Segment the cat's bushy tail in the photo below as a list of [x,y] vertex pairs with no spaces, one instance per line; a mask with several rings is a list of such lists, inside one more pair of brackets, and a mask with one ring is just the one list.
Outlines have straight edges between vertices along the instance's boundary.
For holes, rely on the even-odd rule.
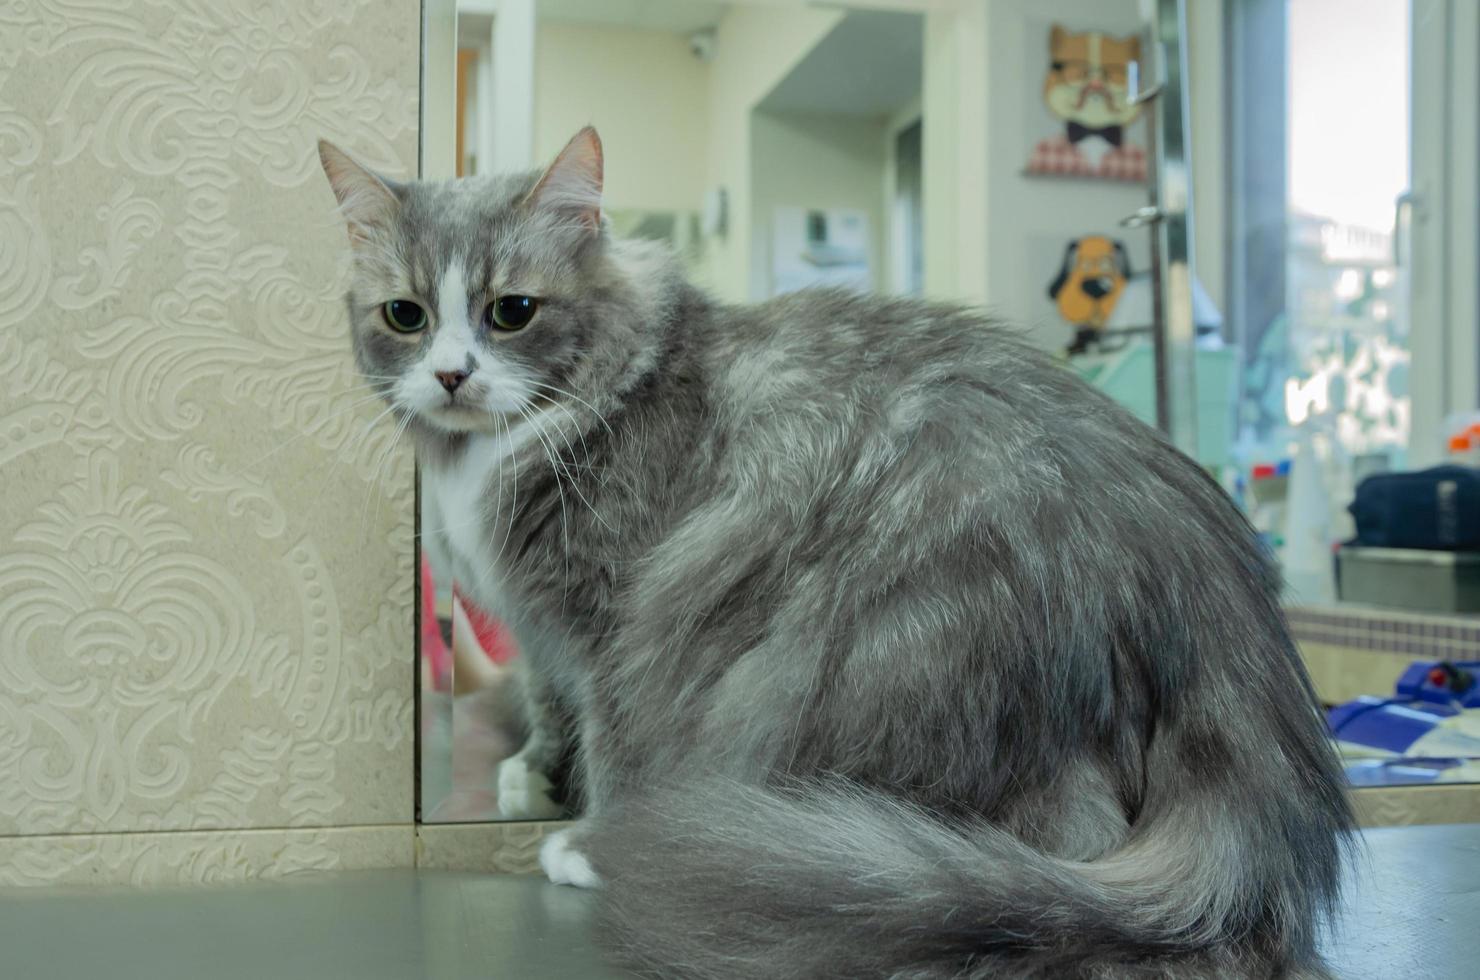
[[608,814],[588,846],[608,890],[602,901],[604,925],[629,961],[659,976],[690,980],[815,978],[1158,977],[1324,977],[1313,934],[1335,895],[1344,830],[1331,823],[1303,826],[1297,813],[1260,812],[1270,800],[1242,800],[1240,810],[1195,793],[1141,816],[1125,846],[1093,862],[1055,859],[982,822],[959,828],[883,794],[841,781],[810,785],[803,791],[775,790],[710,779],[650,796],[643,804]]

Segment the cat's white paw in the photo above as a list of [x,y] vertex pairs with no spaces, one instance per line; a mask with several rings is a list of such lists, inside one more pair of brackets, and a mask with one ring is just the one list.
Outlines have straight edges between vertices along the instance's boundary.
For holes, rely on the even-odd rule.
[[582,888],[599,888],[600,880],[587,858],[573,847],[570,830],[561,830],[550,835],[542,843],[539,856],[541,867],[551,882],[557,884],[566,884]]
[[516,755],[502,761],[498,770],[497,802],[500,815],[507,819],[547,819],[558,817],[562,811],[561,805],[553,800],[550,795],[553,785],[544,774],[529,768],[523,759]]

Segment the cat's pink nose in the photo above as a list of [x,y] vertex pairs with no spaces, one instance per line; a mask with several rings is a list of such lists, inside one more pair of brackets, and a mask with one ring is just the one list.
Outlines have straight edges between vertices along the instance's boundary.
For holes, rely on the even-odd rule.
[[455,392],[458,388],[469,375],[467,371],[443,371],[434,373],[445,390],[451,393]]

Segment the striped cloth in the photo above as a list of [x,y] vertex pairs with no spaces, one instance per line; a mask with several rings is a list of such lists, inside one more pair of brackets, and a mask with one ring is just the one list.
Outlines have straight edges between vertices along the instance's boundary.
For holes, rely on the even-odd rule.
[[1131,182],[1144,182],[1147,178],[1146,152],[1143,148],[1129,143],[1110,148],[1101,158],[1098,167],[1063,135],[1037,143],[1025,172],[1035,175],[1072,176]]

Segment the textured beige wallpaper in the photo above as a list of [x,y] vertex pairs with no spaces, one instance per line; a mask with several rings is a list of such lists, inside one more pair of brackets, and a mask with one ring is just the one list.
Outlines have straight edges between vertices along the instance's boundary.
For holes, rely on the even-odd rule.
[[[410,830],[377,836],[364,829],[412,821],[412,465],[350,369],[342,304],[344,239],[314,149],[324,134],[393,174],[412,174],[417,143],[418,0],[3,0],[0,4],[0,884],[61,880],[185,880],[397,861],[411,848]],[[265,832],[234,836],[202,832],[242,828]]]

